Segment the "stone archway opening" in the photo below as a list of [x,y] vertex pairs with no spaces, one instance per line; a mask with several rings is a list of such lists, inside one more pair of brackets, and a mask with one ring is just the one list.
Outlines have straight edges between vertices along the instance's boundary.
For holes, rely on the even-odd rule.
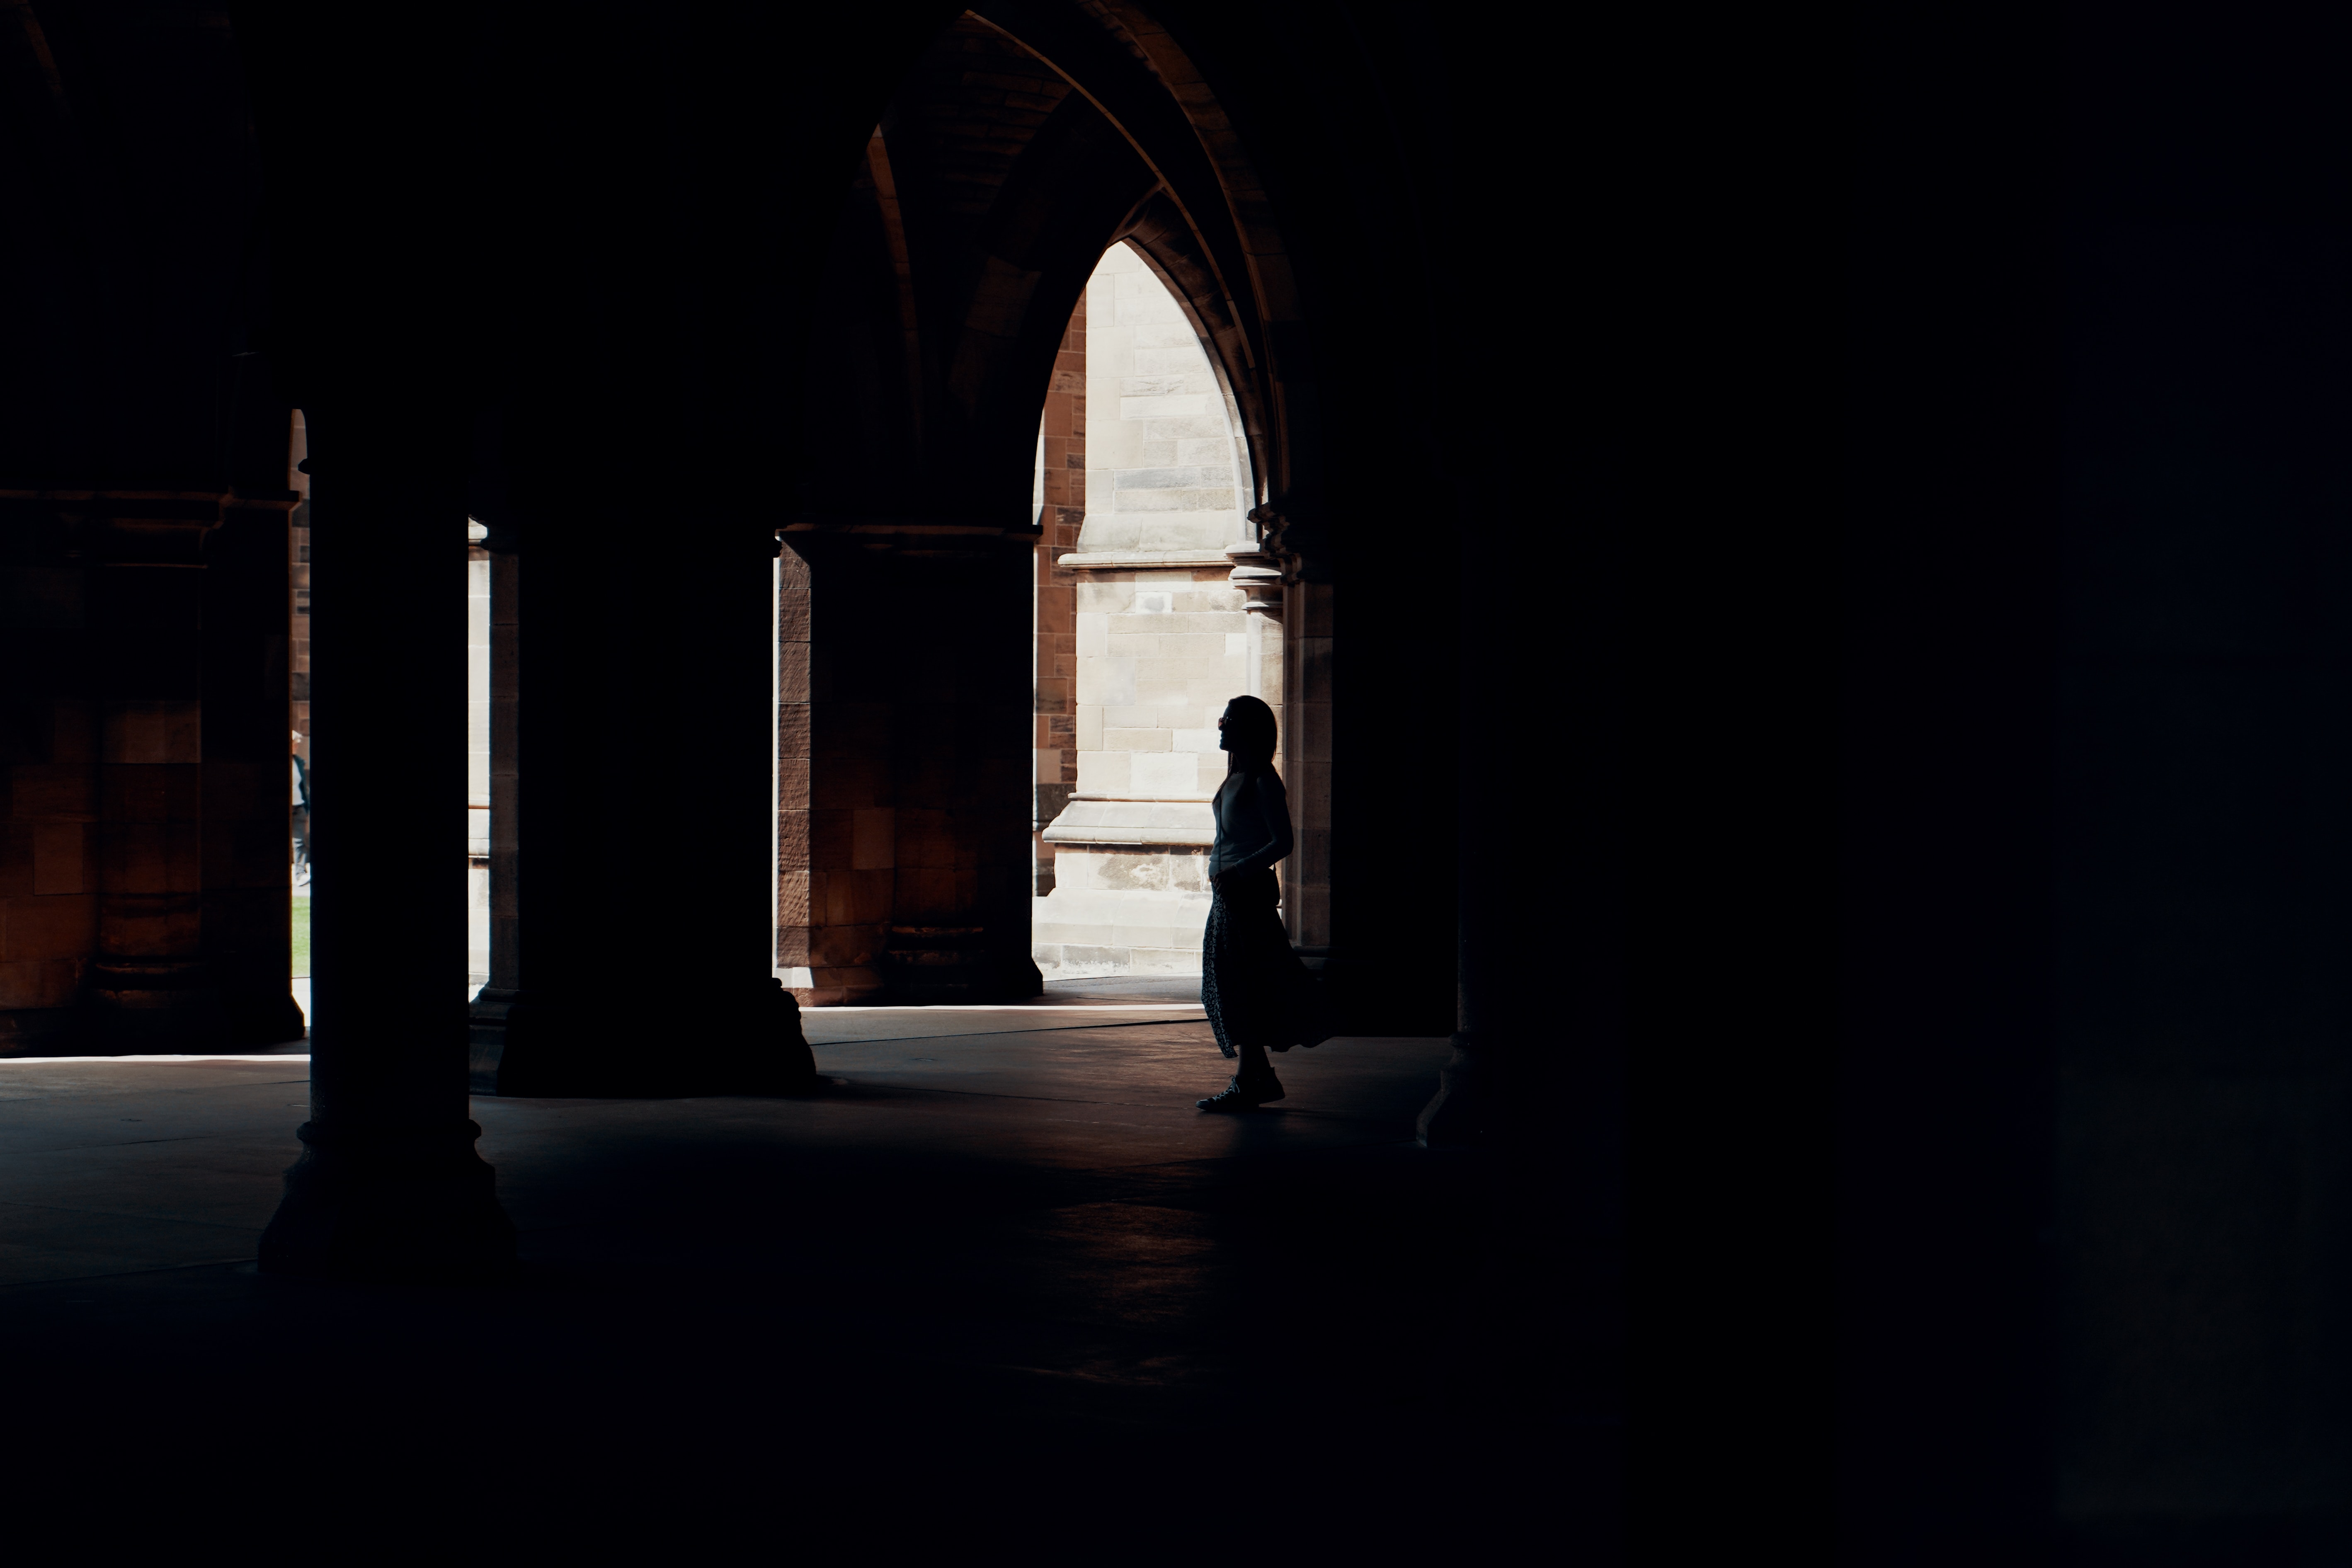
[[[1279,626],[1300,559],[1264,553],[1261,521],[1294,485],[1265,289],[1289,308],[1283,245],[1229,197],[1255,185],[1236,149],[1192,114],[1206,99],[1171,41],[1133,16],[999,19],[965,12],[922,47],[846,169],[849,189],[808,294],[827,303],[809,320],[792,440],[802,453],[777,526],[772,977],[804,1006],[1027,1000],[1052,979],[1197,975],[1219,712],[1231,696],[1253,690],[1286,708]],[[1095,374],[1087,370],[1087,321],[1109,322]]]
[[[704,414],[730,424],[728,449],[777,459],[728,465],[719,503],[677,511],[651,469],[635,488],[582,478],[604,459],[539,414],[572,395],[551,372],[479,416],[469,500],[488,526],[472,571],[494,584],[472,646],[475,751],[469,835],[469,979],[480,1046],[520,1006],[520,1038],[605,1029],[613,975],[592,958],[646,900],[733,943],[767,923],[765,974],[728,983],[753,1017],[780,987],[803,1007],[1032,998],[1045,980],[1197,975],[1219,710],[1234,694],[1256,693],[1291,722],[1297,658],[1283,643],[1330,591],[1307,575],[1313,420],[1284,411],[1306,373],[1276,374],[1297,304],[1280,238],[1240,193],[1258,187],[1171,41],[1132,17],[1024,18],[1024,32],[967,12],[921,48],[859,146],[842,139],[843,203],[822,243],[755,287],[824,303],[776,360],[798,384]],[[693,616],[677,638],[637,637],[635,585],[616,553],[580,546],[636,527],[685,528],[709,552]],[[1284,874],[1294,941],[1313,948],[1323,879],[1299,876],[1328,841],[1328,761],[1286,751],[1302,850]],[[625,694],[660,709],[700,763],[677,764],[675,740],[614,747],[600,708]],[[754,682],[768,689],[767,800],[744,788]],[[530,659],[498,654],[520,614],[515,571],[527,537],[533,547]],[[730,827],[681,858],[671,822],[741,822],[765,805],[764,845]],[[527,922],[514,870],[522,821],[538,843]],[[667,1018],[673,1005],[650,983],[632,988],[631,1017]],[[1109,323],[1090,374],[1084,323]],[[548,331],[549,365],[577,351],[562,330]],[[515,714],[531,687],[530,746]],[[1301,732],[1328,750],[1328,723]]]
[[1194,321],[1139,247],[1122,241],[1104,252],[1070,321],[1041,424],[1036,494],[1038,507],[1034,959],[1046,982],[1197,974],[1209,898],[1205,864],[1213,829],[1208,804],[1224,773],[1216,718],[1232,696],[1255,695],[1283,711],[1281,576],[1263,550],[1250,515],[1257,501],[1249,450],[1229,388]]

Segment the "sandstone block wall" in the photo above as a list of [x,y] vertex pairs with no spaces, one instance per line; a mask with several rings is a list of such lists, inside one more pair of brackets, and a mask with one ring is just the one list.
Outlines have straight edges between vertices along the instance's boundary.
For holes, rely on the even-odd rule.
[[1035,560],[1034,719],[1032,833],[1032,891],[1042,899],[1055,887],[1055,852],[1043,843],[1042,831],[1063,810],[1076,785],[1075,592],[1081,575],[1058,561],[1077,547],[1085,516],[1087,322],[1087,298],[1082,294],[1060,345],[1041,421],[1034,493],[1040,533]]
[[288,606],[290,495],[206,491],[0,491],[0,702],[16,719],[0,732],[0,1052],[275,1042],[300,1032],[288,1015]]
[[[89,701],[68,697],[49,704],[41,734],[13,749],[7,771],[9,816],[0,835],[0,1050],[34,1048],[64,1033],[98,939],[97,725]],[[81,574],[18,567],[13,646],[24,656],[80,627]]]

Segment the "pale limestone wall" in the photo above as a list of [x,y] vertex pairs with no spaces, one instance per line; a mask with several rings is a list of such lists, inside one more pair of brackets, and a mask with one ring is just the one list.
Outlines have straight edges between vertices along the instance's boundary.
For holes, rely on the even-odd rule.
[[1247,689],[1247,639],[1257,631],[1225,569],[1198,567],[1180,570],[1088,570],[1077,588],[1077,789],[1044,837],[1055,854],[1055,886],[1037,905],[1034,955],[1048,978],[1125,973],[1195,974],[1209,904],[1205,858],[1214,828],[1207,803],[1225,772],[1215,723],[1227,700]]
[[1086,514],[1080,552],[1218,549],[1250,536],[1236,437],[1218,378],[1194,331],[1172,295],[1133,250],[1122,244],[1108,251],[1089,282],[1087,298]]
[[1206,878],[1207,851],[1154,845],[1081,847],[1057,844],[1055,889],[1038,903],[1034,953],[1042,974],[1050,980],[1123,974],[1198,975],[1202,940],[1210,901]]
[[1198,567],[1180,570],[1090,573],[1076,589],[1078,795],[1149,799],[1207,799],[1225,771],[1215,724],[1227,700],[1247,691],[1252,620],[1243,610],[1244,593],[1226,581],[1227,570]]
[[1069,802],[1042,836],[1055,856],[1053,890],[1037,901],[1033,954],[1049,979],[1125,973],[1197,974],[1209,900],[1205,871],[1213,825],[1207,803],[1225,772],[1215,723],[1231,697],[1251,692],[1281,706],[1280,626],[1246,611],[1226,550],[1250,538],[1248,480],[1237,432],[1207,354],[1173,297],[1134,252],[1120,245],[1107,254],[1089,284],[1086,307],[1086,512],[1076,552],[1059,559],[1078,576],[1074,591],[1076,783]]
[[470,521],[467,578],[468,861],[468,949],[469,993],[488,983],[490,968],[490,917],[488,883],[490,774],[490,558],[478,542],[486,531]]

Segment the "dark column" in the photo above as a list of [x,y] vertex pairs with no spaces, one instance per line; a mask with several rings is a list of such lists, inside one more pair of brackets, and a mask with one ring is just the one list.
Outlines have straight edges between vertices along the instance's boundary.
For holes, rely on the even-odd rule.
[[[511,526],[509,565],[511,719],[493,727],[493,788],[507,774],[504,814],[514,825],[506,961],[515,977],[496,1079],[500,1094],[611,1095],[796,1091],[815,1075],[793,998],[774,974],[770,699],[774,537],[751,526],[697,540],[690,595],[656,595],[646,571],[640,513],[616,501],[604,475],[550,462],[515,492],[533,497],[533,510]],[[525,823],[530,846],[528,888],[520,876]]]
[[[1350,643],[1339,629],[1338,565],[1328,531],[1300,517],[1320,510],[1310,503],[1269,503],[1252,511],[1260,542],[1234,579],[1280,621],[1280,763],[1291,799],[1297,849],[1282,866],[1286,923],[1303,959],[1322,973],[1340,1032],[1381,1035],[1437,1033],[1450,1022],[1454,891],[1445,858],[1403,850],[1423,823],[1451,820],[1451,780],[1397,772],[1383,758],[1413,726],[1447,723],[1452,612],[1444,600],[1445,563],[1424,552],[1367,553],[1350,563],[1349,603],[1361,605],[1367,633]],[[1351,745],[1361,761],[1351,766],[1345,759]]]
[[306,405],[314,484],[312,664],[320,732],[313,737],[313,1045],[310,1118],[299,1131],[306,1151],[286,1175],[286,1194],[261,1241],[260,1263],[271,1271],[459,1277],[493,1275],[512,1263],[513,1231],[496,1202],[493,1173],[473,1149],[479,1129],[467,1116],[467,1048],[453,990],[467,943],[454,808],[465,790],[462,474],[436,471],[431,458],[454,446],[444,432],[394,407],[313,400]]
[[220,994],[226,1044],[264,1045],[300,1038],[305,1020],[289,988],[289,516],[299,499],[289,490],[232,494],[220,504],[220,524],[205,540],[202,597],[202,934],[204,957]]
[[[2341,16],[2286,7],[2217,14],[2218,26],[2156,30],[2129,59],[2104,51],[2083,64],[2065,260],[2065,470],[2051,483],[2063,509],[2063,545],[2044,548],[2057,579],[2056,660],[2032,716],[2056,730],[2054,766],[2040,776],[2052,827],[2050,1011],[2056,1142],[2049,1204],[1987,1209],[2012,1279],[2053,1287],[2058,1377],[2018,1415],[2056,1414],[2048,1468],[2066,1562],[2334,1563],[2352,1558],[2352,992],[2344,983],[2352,934],[2351,750],[2343,718],[2352,702],[2351,317],[2346,303],[2352,150],[2339,132]],[[2143,14],[2116,5],[2102,25],[2137,34]]]
[[[1504,1092],[1501,1081],[1514,1018],[1509,998],[1498,992],[1512,939],[1510,904],[1516,862],[1495,841],[1495,822],[1485,813],[1465,809],[1457,814],[1454,830],[1456,868],[1455,1025],[1436,1094],[1417,1117],[1417,1134],[1423,1146],[1476,1146],[1498,1140]],[[1492,787],[1492,720],[1498,704],[1491,700],[1497,687],[1511,685],[1509,640],[1494,633],[1489,618],[1495,607],[1491,584],[1465,573],[1465,588],[1475,582],[1479,604],[1464,606],[1459,655],[1455,758],[1461,800],[1473,803]]]
[[[698,911],[692,968],[682,980],[646,973],[644,1016],[650,1022],[676,1015],[680,995],[709,1035],[698,1044],[674,1029],[648,1030],[656,1070],[717,1091],[780,1092],[805,1089],[814,1079],[814,1064],[799,1026],[797,1004],[774,973],[774,865],[770,850],[775,796],[772,716],[775,563],[780,550],[772,531],[735,524],[698,541],[696,593],[690,613],[662,617],[667,650],[649,637],[634,644],[635,711],[622,728],[635,742],[632,810],[643,834],[627,889],[637,910],[673,907]],[[643,592],[633,575],[614,597],[632,602]]]
[[[473,1008],[483,1065],[496,1062],[494,1084],[500,1094],[622,1092],[630,1074],[622,1008],[633,999],[632,973],[612,959],[612,879],[626,869],[612,864],[630,830],[625,786],[614,775],[621,753],[600,744],[598,698],[623,679],[606,667],[610,637],[600,636],[604,594],[589,497],[573,507],[559,460],[527,488],[542,504],[526,523],[519,510],[483,513],[494,562],[505,563],[506,606],[493,575],[493,637],[502,615],[512,618],[505,659],[493,648],[493,679],[513,694],[502,716],[499,687],[493,688],[493,919],[508,914],[512,986],[499,986],[495,952],[492,984]],[[523,883],[525,821],[531,847],[529,888]],[[536,557],[525,574],[522,554],[536,542]],[[526,622],[533,632],[527,647],[519,634]]]
[[1328,963],[1333,941],[1331,872],[1335,695],[1333,688],[1336,585],[1327,582],[1292,581],[1283,589],[1284,691],[1280,706],[1282,763],[1292,802],[1297,849],[1283,864],[1286,914],[1294,942],[1314,963]]

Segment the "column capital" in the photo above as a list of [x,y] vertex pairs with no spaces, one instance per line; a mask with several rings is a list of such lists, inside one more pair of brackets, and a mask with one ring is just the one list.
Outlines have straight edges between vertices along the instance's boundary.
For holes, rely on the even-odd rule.
[[232,489],[221,500],[222,510],[277,510],[289,513],[306,499],[299,492],[289,489]]
[[1244,610],[1279,623],[1283,617],[1285,573],[1279,561],[1260,543],[1244,542],[1227,546],[1222,553],[1234,563],[1228,581],[1244,593]]
[[[64,531],[60,542],[66,555],[93,564],[202,566],[205,542],[232,511],[278,506],[277,493],[218,490],[60,489],[0,490],[0,512],[45,514]],[[282,510],[290,510],[298,498],[286,491]]]

